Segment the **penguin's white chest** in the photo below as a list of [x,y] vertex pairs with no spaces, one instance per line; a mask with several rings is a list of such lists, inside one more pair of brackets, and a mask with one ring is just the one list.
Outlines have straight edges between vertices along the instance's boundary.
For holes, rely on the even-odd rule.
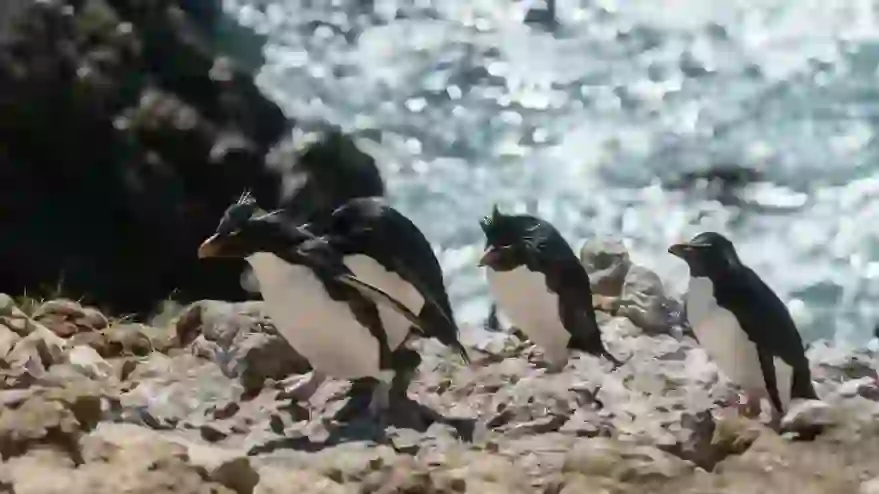
[[[687,318],[700,344],[722,372],[731,380],[746,390],[767,392],[767,387],[760,364],[757,346],[747,335],[732,312],[718,305],[714,295],[714,285],[708,277],[691,277],[687,293],[686,306]],[[776,385],[782,402],[785,407],[790,400],[792,369],[779,358],[775,358]]]
[[[362,254],[346,256],[343,260],[344,264],[348,267],[357,278],[380,289],[399,302],[417,316],[424,306],[425,300],[415,287],[393,272],[389,271],[373,258]],[[378,309],[383,325],[388,336],[388,342],[392,351],[398,348],[406,339],[410,331],[411,323],[397,311],[387,305],[379,305]]]
[[258,281],[268,314],[280,334],[316,369],[328,375],[342,379],[354,379],[364,377],[379,377],[379,351],[378,340],[362,325],[356,320],[347,303],[334,300],[329,296],[321,282],[309,268],[287,262],[270,253],[256,253],[247,258]]
[[497,271],[487,268],[487,278],[492,292],[498,304],[499,309],[510,319],[512,323],[526,334],[530,340],[542,348],[547,360],[556,363],[565,363],[569,353],[567,348],[571,335],[565,328],[561,320],[558,296],[547,288],[545,277],[542,273],[528,270],[524,265],[509,271]]

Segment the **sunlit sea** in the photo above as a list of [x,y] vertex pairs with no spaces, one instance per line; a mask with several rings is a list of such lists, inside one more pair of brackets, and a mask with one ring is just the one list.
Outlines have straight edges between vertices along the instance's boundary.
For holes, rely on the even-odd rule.
[[[822,337],[863,345],[879,318],[879,141],[879,24],[875,0],[557,0],[555,25],[534,21],[546,16],[543,2],[495,0],[225,0],[224,9],[240,23],[267,37],[257,83],[291,115],[305,119],[324,119],[364,136],[361,145],[378,159],[394,205],[412,218],[436,246],[459,321],[478,324],[485,316],[489,301],[486,284],[475,263],[484,241],[477,222],[496,202],[503,211],[530,211],[554,223],[577,251],[585,240],[596,236],[622,239],[636,262],[659,272],[669,293],[679,294],[687,287],[687,266],[665,252],[668,244],[710,228],[730,236],[741,255],[787,302],[806,340]],[[755,170],[761,178],[737,191],[735,201],[722,200],[698,183],[684,189],[667,186],[685,173],[729,166]]]

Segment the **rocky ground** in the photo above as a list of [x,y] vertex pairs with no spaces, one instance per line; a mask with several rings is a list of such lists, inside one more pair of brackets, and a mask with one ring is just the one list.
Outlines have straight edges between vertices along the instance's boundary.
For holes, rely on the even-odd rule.
[[113,319],[70,300],[29,301],[0,296],[0,456],[0,493],[133,493],[544,493],[548,494],[629,493],[879,493],[879,352],[867,350],[847,351],[819,341],[808,349],[822,402],[804,403],[785,417],[785,426],[796,431],[817,423],[827,429],[810,441],[794,433],[778,434],[760,422],[738,418],[722,405],[734,391],[694,342],[676,323],[677,302],[664,296],[660,280],[648,270],[631,265],[624,250],[610,243],[594,242],[584,247],[583,260],[592,272],[608,349],[628,362],[612,374],[606,362],[577,354],[562,373],[546,373],[538,351],[513,333],[488,333],[468,328],[464,340],[474,358],[469,367],[435,341],[415,341],[425,358],[405,400],[396,400],[389,428],[383,433],[364,420],[344,416],[362,394],[351,392],[349,383],[328,381],[309,403],[293,403],[286,395],[309,366],[278,336],[256,302],[201,301],[180,310],[169,323],[142,324]]

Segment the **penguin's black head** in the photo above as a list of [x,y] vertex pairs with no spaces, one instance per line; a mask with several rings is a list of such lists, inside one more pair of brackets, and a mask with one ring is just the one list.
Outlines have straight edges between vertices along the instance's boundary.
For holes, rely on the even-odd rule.
[[486,266],[497,271],[509,271],[524,263],[533,240],[531,234],[538,225],[535,218],[525,215],[506,215],[500,212],[495,204],[491,214],[480,221],[480,226],[486,237],[486,248],[479,262],[478,266]]
[[668,252],[684,260],[689,266],[693,275],[708,275],[724,272],[739,266],[740,262],[732,242],[719,233],[713,232],[705,232],[696,236],[688,242],[675,244],[668,248]]
[[258,207],[256,200],[246,191],[236,202],[227,208],[214,233],[199,246],[198,253],[199,258],[244,258],[256,252],[272,252],[281,248],[290,247],[292,243],[310,238],[304,230],[285,228],[279,212],[267,213]]

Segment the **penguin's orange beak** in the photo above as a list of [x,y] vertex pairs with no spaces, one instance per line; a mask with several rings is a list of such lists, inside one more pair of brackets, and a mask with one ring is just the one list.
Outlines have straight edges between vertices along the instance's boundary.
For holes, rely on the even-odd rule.
[[693,248],[687,243],[679,243],[673,245],[668,248],[668,252],[677,257],[682,258]]
[[499,259],[500,255],[500,251],[494,247],[491,246],[486,249],[481,258],[477,267],[490,266]]
[[216,233],[205,240],[200,246],[198,250],[198,257],[201,259],[221,256],[221,243]]

